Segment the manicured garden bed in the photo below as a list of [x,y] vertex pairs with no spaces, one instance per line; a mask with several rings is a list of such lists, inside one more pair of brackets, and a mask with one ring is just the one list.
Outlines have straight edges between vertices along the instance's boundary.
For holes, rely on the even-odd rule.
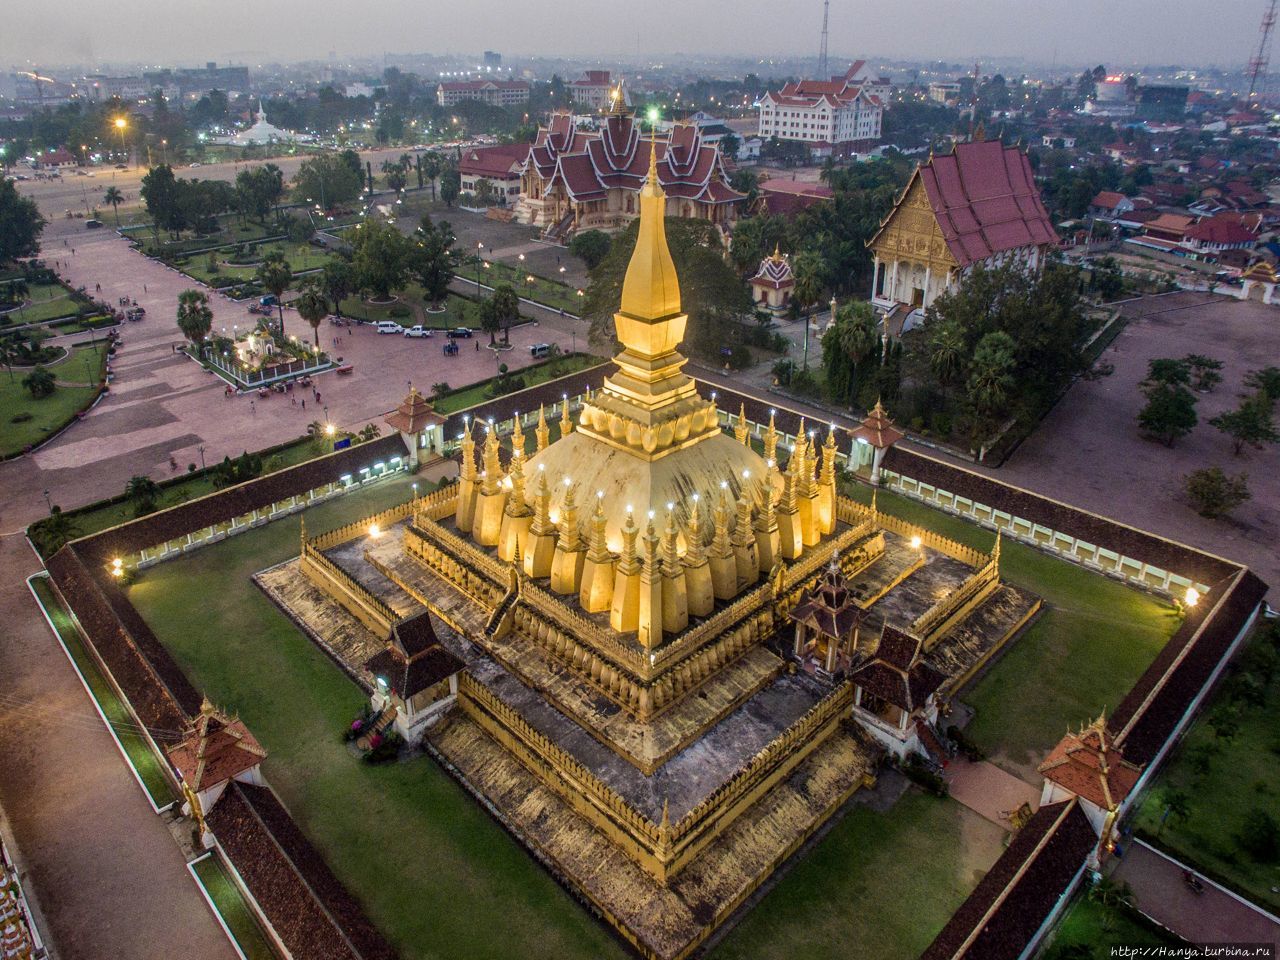
[[365,299],[353,297],[341,302],[342,312],[345,317],[373,323],[390,320],[406,327],[418,324],[440,330],[475,324],[470,318],[470,301],[466,298],[453,293],[448,294],[441,312],[428,312],[420,285],[413,283],[397,293],[394,301],[389,303],[375,303]]
[[[489,266],[480,268],[479,278],[481,283],[491,287],[499,283],[509,283],[520,297],[576,315],[580,313],[582,300],[577,294],[576,289],[558,280],[542,277],[520,269],[518,265],[487,261]],[[463,281],[476,279],[476,264],[472,262],[459,268],[458,279]],[[533,282],[528,280],[533,275]]]
[[[196,254],[175,265],[185,274],[210,286],[220,288],[254,279],[260,262],[270,253],[283,252],[294,275],[319,269],[333,256],[323,249],[306,244],[284,243],[261,244],[243,258],[248,262],[240,264],[233,262],[235,248],[228,248],[205,254]],[[214,257],[218,267],[216,272],[209,270],[209,257]]]
[[218,854],[213,853],[190,864],[190,868],[207,895],[213,903],[236,944],[246,960],[276,960],[278,955],[247,901]]
[[[598,365],[603,362],[599,357],[580,353],[575,355],[556,358],[511,372],[510,376],[523,379],[523,386],[514,389],[524,389]],[[438,413],[448,414],[483,403],[494,398],[490,392],[497,378],[492,378],[434,398],[432,403]],[[553,415],[553,411],[548,413],[549,418]]]
[[1098,960],[1112,956],[1111,948],[1120,946],[1138,948],[1173,947],[1181,943],[1179,939],[1130,909],[1106,906],[1089,897],[1087,891],[1082,891],[1064,915],[1045,954],[1046,960],[1080,944],[1092,949]]
[[28,303],[20,309],[11,311],[0,316],[0,324],[10,326],[47,321],[75,315],[81,306],[72,297],[72,290],[59,283],[30,283],[26,299]]
[[0,371],[0,437],[0,458],[12,456],[40,443],[59,431],[79,413],[90,406],[99,393],[106,354],[104,344],[81,346],[63,359],[47,366],[61,384],[51,396],[35,399],[21,382],[32,370],[15,367],[12,371]]

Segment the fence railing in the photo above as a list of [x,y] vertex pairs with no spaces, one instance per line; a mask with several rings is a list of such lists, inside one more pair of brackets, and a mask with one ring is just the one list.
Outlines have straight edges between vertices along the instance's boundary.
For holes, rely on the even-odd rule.
[[304,541],[302,545],[301,556],[302,562],[311,564],[319,568],[327,576],[334,580],[362,604],[368,607],[375,616],[387,623],[388,627],[401,618],[393,609],[326,557],[318,550],[311,547]]
[[958,588],[937,604],[925,611],[911,626],[911,632],[922,639],[927,645],[935,628],[941,627],[959,610],[989,587],[999,581],[998,560],[993,557],[987,565],[971,576]]
[[383,527],[390,526],[412,515],[423,498],[411,500],[380,512],[330,530],[308,539],[309,545],[315,550],[326,550],[368,533],[373,524]]

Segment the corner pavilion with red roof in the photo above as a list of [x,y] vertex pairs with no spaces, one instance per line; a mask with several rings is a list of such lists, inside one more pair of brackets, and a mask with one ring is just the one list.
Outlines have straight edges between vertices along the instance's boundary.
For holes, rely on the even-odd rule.
[[[942,293],[956,286],[964,274],[978,264],[994,267],[1013,260],[1034,271],[1040,270],[1048,253],[1059,241],[1035,182],[1028,157],[1023,149],[980,138],[956,145],[952,154],[934,156],[916,169],[895,206],[868,245],[873,252],[875,266],[872,303],[888,314],[903,308],[916,317]],[[913,324],[908,320],[901,329],[908,330]]]

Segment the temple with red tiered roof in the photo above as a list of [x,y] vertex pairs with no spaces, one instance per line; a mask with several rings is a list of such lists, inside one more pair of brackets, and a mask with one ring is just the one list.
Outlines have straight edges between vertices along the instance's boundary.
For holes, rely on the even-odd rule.
[[595,229],[610,231],[623,229],[639,215],[639,193],[649,169],[650,139],[656,137],[657,177],[666,197],[666,216],[703,219],[727,229],[743,213],[746,196],[732,189],[718,146],[705,142],[696,124],[676,123],[668,133],[644,136],[637,118],[620,106],[604,117],[598,130],[578,129],[571,113],[553,112],[548,125],[540,129],[523,168],[516,220],[542,227],[546,239],[563,240],[580,230]]

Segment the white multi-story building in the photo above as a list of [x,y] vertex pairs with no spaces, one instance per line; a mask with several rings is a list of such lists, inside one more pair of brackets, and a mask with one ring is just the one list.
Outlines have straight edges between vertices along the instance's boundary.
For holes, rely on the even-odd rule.
[[437,94],[437,101],[440,106],[449,107],[465,100],[477,100],[493,106],[506,107],[528,104],[531,86],[525,81],[507,80],[475,80],[439,83]]
[[581,77],[568,84],[573,103],[578,106],[584,106],[592,110],[600,110],[610,107],[614,97],[620,91],[615,91],[609,70],[587,70]]
[[843,76],[836,76],[827,81],[802,80],[788,83],[778,92],[769,91],[759,102],[759,135],[763,138],[805,142],[815,156],[846,156],[870,151],[880,139],[884,106],[880,96],[869,92],[871,85],[882,90],[885,84],[865,76],[865,61],[856,61]]

